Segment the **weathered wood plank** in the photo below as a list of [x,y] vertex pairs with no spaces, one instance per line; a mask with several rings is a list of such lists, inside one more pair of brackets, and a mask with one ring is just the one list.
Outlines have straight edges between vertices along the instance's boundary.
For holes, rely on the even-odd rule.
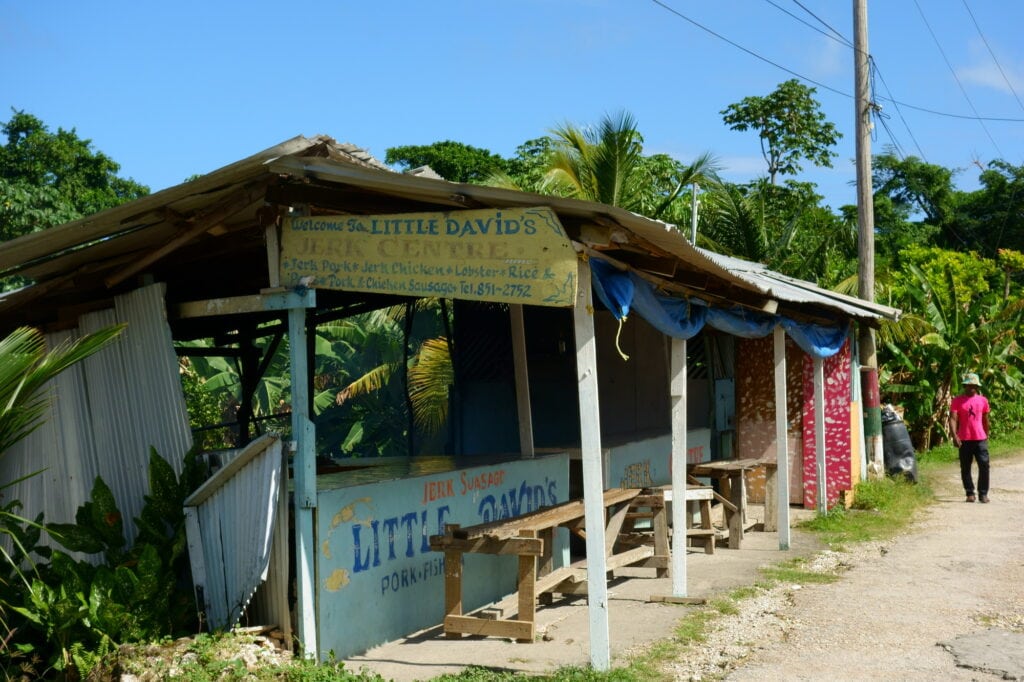
[[[519,556],[518,579],[518,620],[534,623],[536,612],[536,556]],[[520,532],[523,539],[536,539],[537,531],[525,530]],[[517,638],[517,641],[528,643],[533,641],[532,626],[529,639]]]
[[262,312],[264,309],[262,296],[258,294],[184,302],[177,305],[176,310],[177,318],[186,319],[244,313]]
[[462,634],[485,636],[503,637],[532,642],[534,638],[535,626],[533,622],[518,620],[493,620],[467,616],[446,616],[444,620],[444,630],[449,638],[457,638]]
[[[461,528],[455,533],[455,537],[465,539],[487,535],[498,537],[512,537],[518,535],[520,530],[537,530],[571,523],[584,516],[584,500],[574,500],[568,502],[534,511],[520,516]],[[604,506],[606,507],[631,500],[640,494],[640,489],[627,489],[615,488],[604,491]]]
[[686,597],[681,597],[666,595],[653,595],[649,597],[649,602],[662,603],[687,604],[692,605],[702,605],[707,603],[706,598]]
[[445,633],[447,638],[460,638],[459,631],[448,627],[448,619],[461,617],[462,611],[462,593],[461,589],[462,577],[462,553],[458,551],[445,551],[445,558]]
[[606,570],[610,570],[632,565],[654,555],[654,548],[649,545],[644,545],[616,554],[612,555],[606,558]]
[[495,538],[490,536],[464,539],[442,535],[430,536],[429,542],[431,550],[438,551],[456,550],[466,553],[474,553],[506,555],[542,556],[544,551],[544,541],[539,538]]

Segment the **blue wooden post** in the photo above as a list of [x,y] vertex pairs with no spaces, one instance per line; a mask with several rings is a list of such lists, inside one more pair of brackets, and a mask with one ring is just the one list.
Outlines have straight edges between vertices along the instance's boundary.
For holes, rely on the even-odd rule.
[[316,306],[315,291],[299,287],[293,292],[265,296],[266,309],[287,310],[288,314],[291,377],[291,408],[292,436],[295,446],[293,461],[296,566],[298,639],[305,657],[314,659],[318,658],[316,625],[314,567],[315,563],[315,543],[313,523],[313,511],[317,504],[315,460],[315,427],[309,416],[309,384],[306,335],[306,310]]

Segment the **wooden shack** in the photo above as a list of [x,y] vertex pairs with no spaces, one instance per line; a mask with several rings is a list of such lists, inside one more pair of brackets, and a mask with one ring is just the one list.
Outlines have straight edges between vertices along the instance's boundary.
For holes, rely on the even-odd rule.
[[[243,454],[190,502],[194,525],[217,524],[221,544],[195,546],[206,562],[238,560],[238,575],[205,596],[224,593],[223,626],[234,624],[261,580],[269,585],[270,616],[295,627],[295,639],[308,655],[348,655],[441,620],[444,561],[428,547],[428,537],[452,522],[466,525],[519,515],[578,497],[585,501],[593,664],[608,666],[607,602],[605,598],[602,489],[671,483],[677,494],[685,490],[686,463],[779,455],[780,469],[804,473],[792,498],[808,505],[849,486],[857,453],[849,375],[856,373],[845,338],[851,324],[874,324],[899,312],[779,277],[756,266],[695,249],[675,227],[606,205],[449,182],[422,174],[397,174],[357,147],[320,136],[298,137],[187,182],[108,211],[6,243],[0,251],[0,275],[29,277],[30,286],[0,295],[0,333],[26,324],[42,328],[53,342],[117,321],[130,325],[119,345],[53,387],[55,398],[49,424],[0,463],[2,481],[46,464],[47,475],[9,492],[25,502],[27,516],[43,510],[50,521],[69,521],[97,474],[107,477],[127,519],[141,507],[149,445],[178,466],[192,440],[174,359],[198,352],[189,343],[200,338],[238,359],[242,384],[237,427]],[[453,368],[449,438],[432,453],[410,440],[405,459],[385,466],[340,466],[334,452],[319,453],[310,365],[318,327],[358,314],[422,299],[441,299],[455,324],[447,333]],[[253,418],[252,396],[272,359],[253,350],[263,337],[288,344],[289,423],[282,448]],[[469,557],[495,578],[467,586],[467,609],[514,590],[517,568],[498,557]],[[840,340],[829,360],[806,354],[808,329]],[[777,435],[797,427],[785,415],[802,415],[792,468]],[[685,596],[685,551],[672,556],[673,590]],[[686,546],[682,505],[676,507],[674,546]],[[806,485],[818,473],[834,481],[808,495]],[[317,454],[331,458],[334,472],[318,475]],[[241,485],[234,499],[213,489]],[[837,415],[823,411],[824,386]],[[230,499],[258,500],[250,509]]]

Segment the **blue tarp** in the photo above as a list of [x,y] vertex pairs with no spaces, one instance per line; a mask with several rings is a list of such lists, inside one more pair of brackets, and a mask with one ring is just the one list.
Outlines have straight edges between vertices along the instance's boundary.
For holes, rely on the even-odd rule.
[[840,350],[848,335],[848,324],[831,326],[797,322],[781,316],[764,314],[738,307],[730,309],[708,308],[704,303],[658,294],[653,285],[632,272],[622,271],[599,258],[591,258],[589,262],[593,276],[594,293],[621,323],[633,310],[659,331],[672,337],[690,339],[701,330],[705,323],[718,330],[744,338],[760,338],[771,334],[776,325],[781,325],[799,347],[814,358],[829,358]]

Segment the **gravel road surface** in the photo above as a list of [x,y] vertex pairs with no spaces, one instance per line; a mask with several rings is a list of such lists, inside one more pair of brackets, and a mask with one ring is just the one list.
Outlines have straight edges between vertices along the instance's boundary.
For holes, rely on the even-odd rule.
[[939,500],[901,536],[886,542],[863,545],[850,552],[824,552],[814,560],[823,568],[839,565],[843,575],[836,584],[804,586],[782,585],[742,604],[739,615],[721,618],[706,642],[671,668],[676,680],[973,680],[1024,679],[1024,453],[992,461],[991,503],[966,504],[956,467],[931,477]]

